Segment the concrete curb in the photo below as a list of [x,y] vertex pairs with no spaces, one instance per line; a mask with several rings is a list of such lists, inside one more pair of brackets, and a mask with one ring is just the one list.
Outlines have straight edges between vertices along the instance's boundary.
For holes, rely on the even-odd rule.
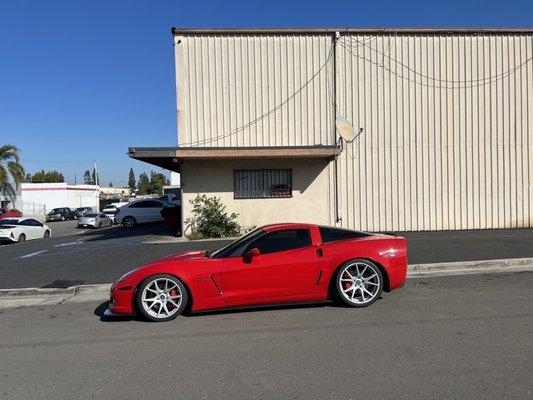
[[[0,289],[0,309],[34,305],[43,305],[58,304],[66,302],[104,301],[109,299],[110,284],[94,284],[90,285],[81,285],[64,288],[31,288],[9,289]],[[514,272],[519,271],[533,271],[533,258],[521,258],[517,259],[486,260],[458,262],[421,264],[409,265],[407,277],[412,278],[453,275]]]
[[519,258],[515,259],[506,259],[486,260],[436,263],[416,264],[408,266],[407,278],[413,278],[426,276],[459,275],[464,274],[506,272],[512,272],[524,270],[533,270],[533,258]]

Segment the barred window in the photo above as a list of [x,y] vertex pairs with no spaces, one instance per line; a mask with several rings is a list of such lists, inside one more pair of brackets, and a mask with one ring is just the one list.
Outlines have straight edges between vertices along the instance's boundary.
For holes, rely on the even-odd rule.
[[292,170],[288,169],[267,169],[263,170],[234,170],[234,198],[239,199],[266,198],[285,198],[292,197]]

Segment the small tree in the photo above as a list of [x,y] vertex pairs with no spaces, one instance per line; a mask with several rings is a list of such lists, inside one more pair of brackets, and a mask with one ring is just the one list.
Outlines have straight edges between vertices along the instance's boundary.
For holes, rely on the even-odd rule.
[[31,178],[31,182],[34,183],[60,183],[65,182],[64,176],[59,172],[55,170],[46,172],[45,173],[44,169],[33,174]]
[[131,191],[134,191],[136,187],[136,181],[134,172],[132,168],[130,168],[128,180],[128,185]]
[[193,211],[195,222],[195,229],[189,237],[190,239],[215,238],[233,236],[239,235],[241,228],[237,221],[238,214],[234,213],[228,214],[226,211],[226,206],[222,204],[221,199],[217,197],[208,197],[205,195],[199,195],[190,202],[193,207]]
[[138,194],[143,195],[145,195],[149,193],[150,186],[150,182],[148,177],[146,173],[142,172],[139,176],[138,189]]
[[98,185],[100,180],[99,178],[99,174],[96,173],[96,169],[94,168],[93,167],[92,176],[92,184],[94,185]]
[[151,171],[150,180],[150,184],[148,190],[148,194],[156,194],[161,195],[163,191],[163,186],[168,185],[169,183],[168,179],[166,178],[164,174]]
[[92,176],[91,177],[91,172],[88,170],[86,170],[84,174],[84,183],[88,185],[94,184],[93,183]]

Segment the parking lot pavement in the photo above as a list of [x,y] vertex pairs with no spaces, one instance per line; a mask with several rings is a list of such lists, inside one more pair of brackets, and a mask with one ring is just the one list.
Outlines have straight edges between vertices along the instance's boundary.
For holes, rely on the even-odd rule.
[[[77,228],[78,220],[67,220],[69,221],[64,221],[50,222],[46,223],[50,228],[52,232],[52,237],[61,237],[75,235],[83,234],[84,233],[95,228]],[[97,228],[101,230],[109,229],[107,226],[102,228]]]
[[214,313],[178,318],[172,322],[158,324],[126,319],[104,322],[98,317],[104,307],[95,302],[7,310],[0,314],[0,397],[8,399],[128,399],[132,398],[235,399],[444,399],[529,399],[533,397],[533,273],[507,274],[446,277],[409,280],[404,288],[389,294],[370,307],[363,309],[328,306],[287,307],[248,311]]
[[140,226],[130,230],[120,226],[86,231],[76,235],[31,241],[10,245],[0,246],[0,289],[34,287],[64,287],[76,284],[112,283],[126,272],[147,262],[182,251],[218,248],[228,241],[188,242],[164,244],[148,244],[143,242],[157,235],[169,235],[160,224]]

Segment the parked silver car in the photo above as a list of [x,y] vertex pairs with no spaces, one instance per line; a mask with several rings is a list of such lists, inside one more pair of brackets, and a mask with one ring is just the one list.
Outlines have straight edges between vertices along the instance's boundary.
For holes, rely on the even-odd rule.
[[78,220],[78,225],[77,223],[78,228],[85,227],[90,227],[97,228],[105,226],[111,226],[113,222],[108,216],[102,213],[93,213],[89,214],[86,214]]

